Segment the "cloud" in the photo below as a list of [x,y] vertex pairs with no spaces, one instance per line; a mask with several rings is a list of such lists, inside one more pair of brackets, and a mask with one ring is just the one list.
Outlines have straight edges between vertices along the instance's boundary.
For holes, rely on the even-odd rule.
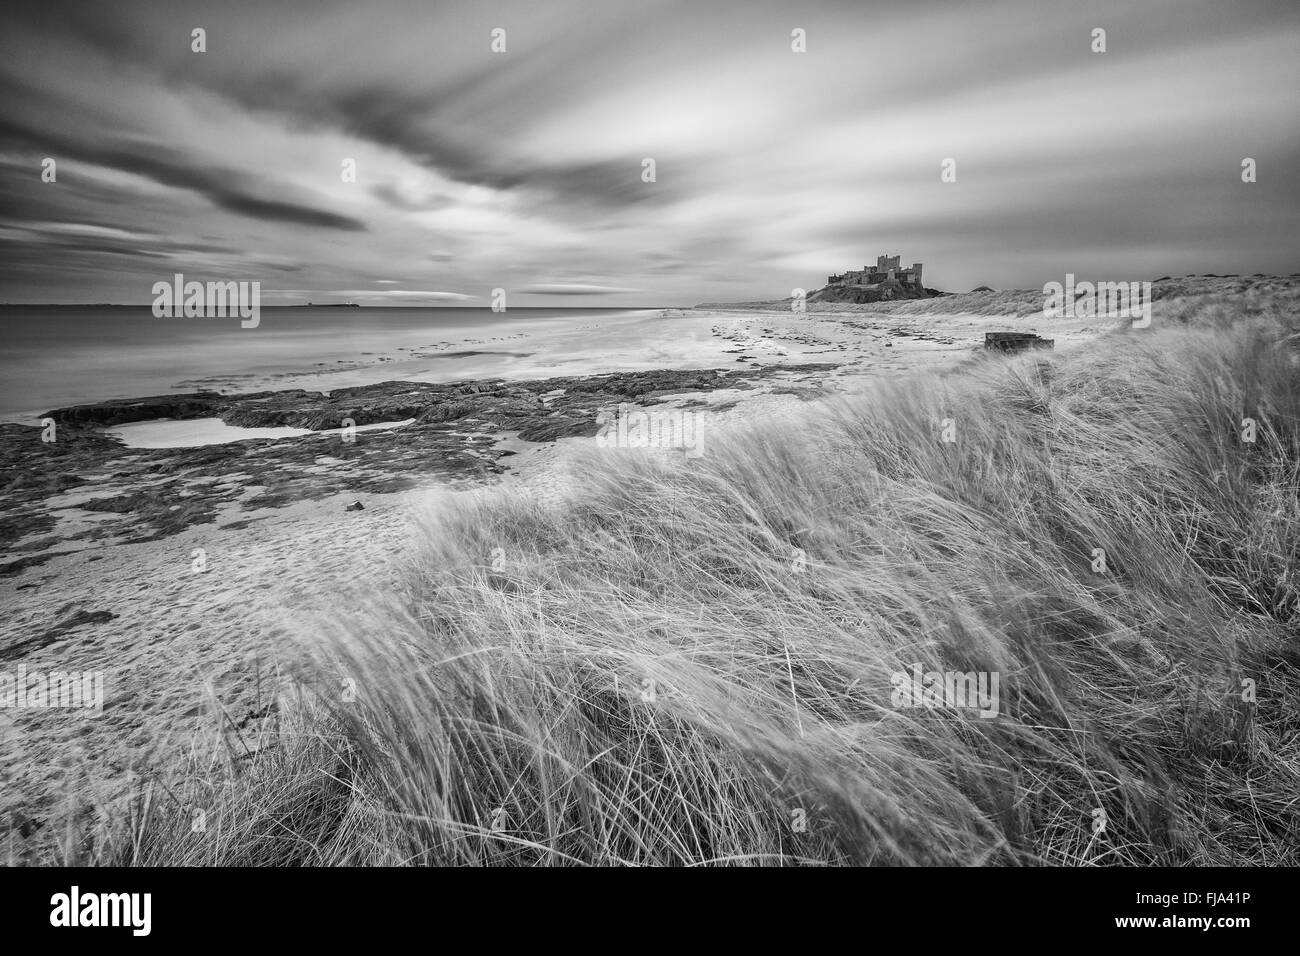
[[221,167],[203,165],[160,143],[140,144],[102,144],[40,131],[0,120],[0,138],[31,144],[40,143],[57,155],[145,177],[165,186],[194,191],[221,208],[256,219],[352,231],[364,231],[367,227],[360,220],[297,203],[258,196],[252,191],[261,185],[242,175]]
[[409,212],[423,212],[440,210],[454,205],[454,200],[448,196],[436,194],[417,196],[404,193],[391,183],[382,183],[373,187],[371,191],[374,196],[392,208]]
[[[560,304],[631,294],[662,305],[782,295],[888,251],[925,264],[927,283],[941,288],[1037,286],[1064,271],[1291,272],[1300,225],[1300,131],[1294,122],[1298,14],[1293,0],[1244,0],[1227,13],[1219,0],[992,0],[976,5],[881,0],[868,6],[825,0],[799,5],[809,52],[791,53],[789,6],[772,0],[710,4],[661,0],[630,6],[578,2],[377,0],[364,8],[330,0],[202,6],[209,53],[189,50],[198,5],[157,0],[121,5],[72,1],[55,5],[11,3],[0,39],[0,205],[7,219],[0,299],[122,301],[168,256],[190,267],[272,276],[290,270],[311,297],[409,282],[413,295],[462,296],[437,290],[505,288]],[[78,223],[122,232],[61,234],[38,224]],[[40,183],[39,160],[59,156],[58,185]],[[1260,181],[1242,185],[1238,165],[1246,155],[1259,161]],[[510,52],[490,53],[488,30],[506,26]],[[1109,52],[1090,52],[1093,25],[1107,25]],[[939,161],[957,158],[958,182],[940,183]],[[339,162],[357,160],[357,183],[340,182]],[[657,160],[657,182],[641,181],[644,157]]]
[[364,298],[397,301],[464,301],[479,298],[474,295],[445,291],[419,290],[390,290],[355,289],[351,290],[331,290],[318,293],[318,295],[343,297],[350,299]]
[[521,294],[566,296],[583,296],[617,294],[638,293],[645,290],[630,288],[625,288],[588,284],[551,283],[530,285],[515,291]]

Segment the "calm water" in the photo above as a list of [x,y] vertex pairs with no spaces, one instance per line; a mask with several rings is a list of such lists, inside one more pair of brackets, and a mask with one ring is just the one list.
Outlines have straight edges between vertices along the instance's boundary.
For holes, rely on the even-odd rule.
[[[653,313],[586,309],[514,309],[498,314],[486,309],[444,308],[262,308],[260,327],[242,330],[238,318],[155,318],[148,307],[86,306],[30,307],[0,307],[4,346],[0,354],[0,420],[31,422],[51,408],[91,401],[199,390],[236,391],[297,387],[321,390],[395,379],[442,381],[480,377],[531,378],[640,366],[637,327],[646,325]],[[677,360],[688,359],[691,342],[706,340],[690,329]],[[619,341],[629,346],[620,356]]]

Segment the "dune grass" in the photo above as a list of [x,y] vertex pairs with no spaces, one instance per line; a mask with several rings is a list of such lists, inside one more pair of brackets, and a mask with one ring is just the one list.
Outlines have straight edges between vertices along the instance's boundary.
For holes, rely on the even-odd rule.
[[[808,313],[849,315],[871,314],[912,317],[931,315],[975,315],[992,318],[1042,316],[1045,295],[1042,290],[1009,289],[945,294],[924,299],[900,299],[868,303],[810,300],[804,304]],[[1294,295],[1295,277],[1261,276],[1199,276],[1163,277],[1152,282],[1151,294],[1154,301],[1186,299],[1185,306],[1203,318],[1209,299],[1223,303],[1231,315],[1237,315],[1261,301],[1286,300]],[[695,308],[721,311],[767,311],[791,314],[791,298],[745,302],[700,304]]]
[[[1169,307],[1160,330],[1117,335],[1087,352],[991,359],[955,375],[895,381],[864,395],[809,406],[795,419],[712,436],[698,460],[594,447],[576,462],[572,494],[547,506],[507,488],[457,502],[430,517],[400,591],[325,630],[319,643],[322,691],[285,710],[279,739],[220,780],[190,778],[99,844],[100,858],[135,864],[1297,864],[1300,776],[1300,360],[1294,303],[1186,300]],[[918,662],[925,671],[991,672],[1000,676],[999,712],[895,706],[890,676]],[[191,804],[206,808],[203,832],[193,832]]]

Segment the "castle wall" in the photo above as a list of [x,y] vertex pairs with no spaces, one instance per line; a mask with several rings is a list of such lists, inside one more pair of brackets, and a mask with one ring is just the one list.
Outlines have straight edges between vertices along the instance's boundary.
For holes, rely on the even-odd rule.
[[879,256],[876,267],[865,266],[862,270],[851,270],[839,275],[832,274],[827,277],[827,285],[877,285],[883,283],[895,283],[923,290],[922,273],[922,263],[914,263],[911,267],[903,268],[899,265],[902,256]]

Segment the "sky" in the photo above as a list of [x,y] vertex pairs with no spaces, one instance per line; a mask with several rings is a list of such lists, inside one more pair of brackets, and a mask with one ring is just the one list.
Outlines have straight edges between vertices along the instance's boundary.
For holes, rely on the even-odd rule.
[[[152,302],[152,284],[181,272],[187,279],[260,281],[263,305],[352,300],[361,304],[487,306],[502,287],[511,306],[654,306],[782,297],[889,253],[924,265],[925,285],[941,289],[1036,288],[1071,273],[1082,279],[1127,280],[1191,273],[1300,272],[1300,4],[1294,0],[984,0],[980,2],[565,2],[404,2],[6,2],[0,10],[0,302]],[[1242,182],[1243,159],[1255,160],[1256,182]],[[193,51],[193,29],[204,29],[206,52]],[[1095,28],[1105,29],[1105,53],[1093,52]],[[493,30],[504,30],[505,52],[493,52]],[[806,52],[794,51],[793,30],[804,30]],[[45,159],[54,159],[54,182],[42,180]]]

